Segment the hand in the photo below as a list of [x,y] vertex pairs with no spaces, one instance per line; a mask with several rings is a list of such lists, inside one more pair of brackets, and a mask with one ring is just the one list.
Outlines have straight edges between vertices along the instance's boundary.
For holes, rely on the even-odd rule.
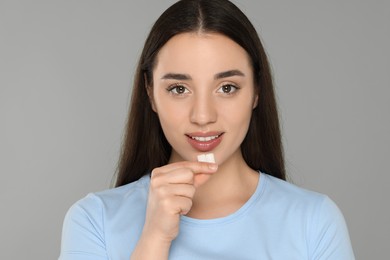
[[192,200],[196,190],[200,185],[204,184],[217,169],[217,165],[212,163],[196,162],[178,162],[157,168],[152,171],[146,216],[143,234],[151,238],[158,239],[170,245],[171,241],[178,235],[179,229],[180,215],[186,215],[190,210],[192,206]]

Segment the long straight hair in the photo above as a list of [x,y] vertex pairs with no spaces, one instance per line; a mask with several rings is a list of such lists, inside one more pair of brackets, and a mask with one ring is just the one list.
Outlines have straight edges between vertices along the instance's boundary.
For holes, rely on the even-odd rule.
[[243,157],[249,167],[255,170],[264,172],[281,179],[286,179],[279,121],[271,73],[267,57],[256,30],[243,12],[228,0],[182,0],[169,7],[158,19],[152,28],[143,48],[135,75],[129,114],[121,155],[119,162],[115,187],[121,186],[135,181],[147,174],[154,168],[162,166],[168,163],[172,148],[164,136],[158,117],[152,109],[147,92],[148,86],[153,86],[153,70],[155,66],[157,54],[167,41],[177,34],[188,32],[218,33],[228,37],[245,49],[250,58],[254,76],[255,90],[259,97],[257,107],[253,110],[248,132],[241,145]]

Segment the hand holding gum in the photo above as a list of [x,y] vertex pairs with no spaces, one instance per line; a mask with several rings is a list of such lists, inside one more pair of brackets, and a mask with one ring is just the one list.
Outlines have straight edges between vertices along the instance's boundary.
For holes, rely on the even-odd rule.
[[197,156],[198,163],[199,162],[204,162],[215,163],[214,153],[213,155],[213,153],[210,153],[206,154],[201,154]]

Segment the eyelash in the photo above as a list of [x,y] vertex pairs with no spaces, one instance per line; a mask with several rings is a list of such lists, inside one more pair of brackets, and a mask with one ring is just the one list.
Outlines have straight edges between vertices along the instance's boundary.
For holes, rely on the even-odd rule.
[[[167,89],[167,91],[171,94],[180,96],[186,94],[185,91],[189,92],[187,88],[184,85],[180,84],[176,84],[169,86]],[[185,92],[183,93],[179,93],[177,92],[178,88],[183,88]]]
[[[184,85],[177,83],[179,84],[175,84],[168,87],[167,90],[170,94],[180,96],[187,94],[189,91]],[[224,84],[218,88],[217,93],[220,93],[228,95],[232,95],[240,89],[239,87],[235,85],[230,83],[225,83],[227,84]],[[224,92],[223,88],[225,87],[230,87],[230,92]],[[179,93],[178,94],[178,89],[181,88],[183,89],[180,91],[184,91],[185,92]]]
[[[220,93],[222,93],[228,95],[232,95],[240,89],[239,87],[233,84],[229,83],[222,85],[218,90],[217,92]],[[225,87],[230,87],[230,90],[233,92],[227,92],[229,93],[224,92],[223,89]],[[221,89],[221,92],[220,91]]]

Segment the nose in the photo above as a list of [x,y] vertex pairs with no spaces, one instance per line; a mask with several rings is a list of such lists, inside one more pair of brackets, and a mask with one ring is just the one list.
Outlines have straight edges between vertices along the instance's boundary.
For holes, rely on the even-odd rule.
[[200,96],[195,96],[193,101],[191,110],[190,119],[191,123],[197,124],[198,125],[203,126],[216,122],[217,118],[217,108],[215,102],[211,96],[209,95],[198,95]]

